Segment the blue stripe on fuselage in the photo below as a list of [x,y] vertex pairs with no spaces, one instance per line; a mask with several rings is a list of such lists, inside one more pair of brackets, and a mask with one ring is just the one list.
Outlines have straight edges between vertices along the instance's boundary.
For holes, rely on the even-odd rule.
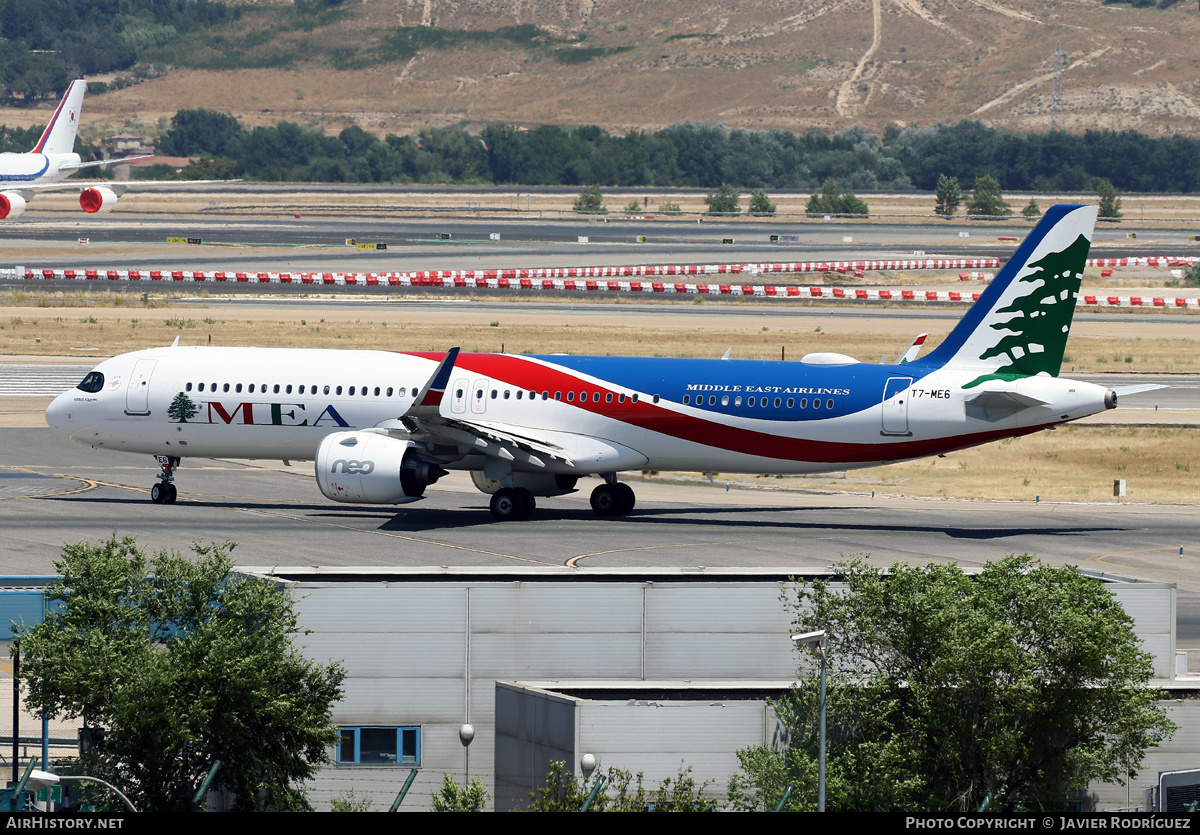
[[[878,405],[882,400],[887,379],[898,377],[919,379],[936,369],[926,367],[862,364],[835,366],[810,365],[799,362],[541,355],[533,358],[575,373],[586,375],[635,391],[658,395],[671,402],[682,403],[685,395],[689,396],[691,407],[710,412],[758,419],[783,421],[822,420],[854,413]],[[821,399],[821,409],[812,408],[813,398]],[[806,399],[810,405],[802,410],[799,406],[800,399]],[[768,398],[768,407],[761,407],[762,397]],[[833,409],[826,408],[828,400],[835,402]],[[709,396],[716,396],[715,404],[709,405]],[[756,406],[749,406],[749,397],[755,398]],[[781,406],[774,406],[775,398],[780,398]],[[787,407],[788,399],[793,399],[793,407]]]

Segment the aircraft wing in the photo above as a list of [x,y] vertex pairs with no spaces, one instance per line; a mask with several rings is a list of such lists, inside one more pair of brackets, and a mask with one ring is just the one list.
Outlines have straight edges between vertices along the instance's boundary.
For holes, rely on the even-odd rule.
[[143,154],[143,155],[128,157],[121,157],[70,164],[64,164],[59,166],[59,170],[76,170],[93,167],[100,167],[119,164],[138,160],[152,158],[155,154]]

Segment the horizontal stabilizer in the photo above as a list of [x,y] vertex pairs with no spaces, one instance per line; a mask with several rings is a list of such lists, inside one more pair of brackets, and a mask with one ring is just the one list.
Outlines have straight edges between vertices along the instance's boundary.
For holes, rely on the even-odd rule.
[[1170,387],[1162,384],[1138,384],[1126,386],[1115,387],[1111,390],[1118,396],[1118,398],[1161,389]]

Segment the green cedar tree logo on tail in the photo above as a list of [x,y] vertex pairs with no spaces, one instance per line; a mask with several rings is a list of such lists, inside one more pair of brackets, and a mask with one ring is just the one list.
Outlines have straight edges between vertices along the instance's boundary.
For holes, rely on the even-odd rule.
[[980,353],[979,360],[998,358],[1004,362],[999,368],[968,383],[964,388],[969,388],[991,379],[1007,380],[1044,373],[1057,377],[1061,366],[1090,242],[1082,234],[1068,247],[1029,264],[1032,272],[1019,278],[1018,282],[1032,285],[1027,293],[1015,299],[1008,305],[993,312],[993,316],[1013,314],[1012,318],[990,324],[990,328],[1007,333],[995,344]]
[[199,408],[185,393],[181,391],[176,396],[167,409],[167,415],[170,422],[182,423],[186,423],[199,412]]

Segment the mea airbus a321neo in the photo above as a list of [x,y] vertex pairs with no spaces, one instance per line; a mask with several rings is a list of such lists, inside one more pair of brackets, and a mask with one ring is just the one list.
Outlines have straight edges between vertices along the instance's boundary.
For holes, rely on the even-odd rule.
[[320,492],[337,502],[395,504],[415,500],[450,469],[468,470],[498,520],[526,520],[534,511],[536,498],[573,492],[581,475],[604,479],[591,493],[591,507],[599,516],[623,516],[634,508],[634,492],[617,474],[638,469],[798,474],[857,468],[934,455],[1045,429],[1117,406],[1117,396],[1158,386],[1113,389],[1058,377],[1097,213],[1095,206],[1055,206],[1041,221],[944,341],[930,354],[894,365],[861,363],[843,354],[810,354],[798,362],[488,354],[239,348],[170,346],[133,352],[101,362],[75,389],[57,397],[45,414],[53,430],[85,446],[155,455],[161,468],[150,497],[156,504],[176,501],[175,469],[188,456],[313,460]]

